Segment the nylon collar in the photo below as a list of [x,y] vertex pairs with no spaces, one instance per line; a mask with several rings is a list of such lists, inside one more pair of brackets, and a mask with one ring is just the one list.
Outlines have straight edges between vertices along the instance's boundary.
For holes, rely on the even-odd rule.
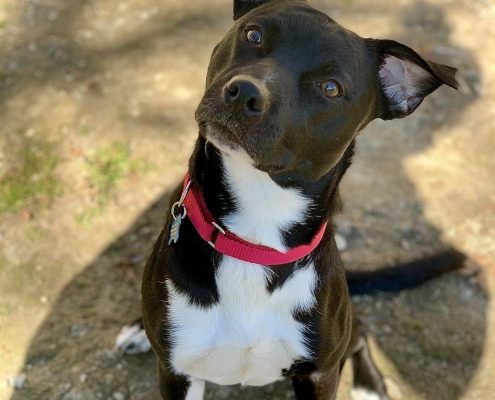
[[328,223],[323,224],[309,244],[300,245],[283,252],[277,250],[266,246],[251,243],[237,236],[233,233],[221,227],[215,220],[207,207],[202,195],[192,183],[188,174],[184,180],[183,191],[180,200],[172,206],[172,215],[176,218],[174,214],[178,208],[184,207],[182,218],[188,217],[194,227],[201,238],[207,242],[218,252],[236,259],[256,264],[267,265],[279,265],[291,263],[301,259],[309,254],[318,246],[322,239]]

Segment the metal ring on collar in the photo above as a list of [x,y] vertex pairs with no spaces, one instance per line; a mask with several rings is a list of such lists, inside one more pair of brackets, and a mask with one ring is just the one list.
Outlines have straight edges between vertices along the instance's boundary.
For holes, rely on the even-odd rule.
[[[186,209],[180,201],[178,201],[174,203],[171,208],[171,214],[174,220],[177,220],[178,218],[183,219],[185,218],[187,214],[187,210]],[[178,211],[181,206],[183,210],[182,215],[179,212],[177,215],[177,211]]]

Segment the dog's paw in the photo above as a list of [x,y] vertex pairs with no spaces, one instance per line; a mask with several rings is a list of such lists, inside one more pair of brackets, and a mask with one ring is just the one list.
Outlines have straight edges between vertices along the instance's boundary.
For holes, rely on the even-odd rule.
[[117,337],[115,343],[115,349],[119,351],[124,354],[133,355],[145,353],[149,352],[151,350],[151,346],[144,330],[141,319],[131,324],[126,325],[122,328]]
[[364,388],[360,387],[356,387],[351,390],[351,396],[352,400],[388,400],[388,396],[378,393],[369,389]]

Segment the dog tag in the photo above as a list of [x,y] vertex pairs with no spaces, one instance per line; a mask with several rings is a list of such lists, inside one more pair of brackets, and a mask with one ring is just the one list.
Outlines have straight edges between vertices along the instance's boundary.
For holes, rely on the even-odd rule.
[[180,199],[172,205],[170,212],[173,219],[170,229],[168,245],[174,244],[178,242],[179,238],[180,228],[182,220],[187,216],[187,210],[184,204],[185,199],[191,184],[191,180],[185,186],[181,195]]
[[178,242],[179,238],[179,233],[182,220],[182,216],[178,215],[180,216],[175,217],[171,224],[171,228],[170,229],[168,245],[174,244]]

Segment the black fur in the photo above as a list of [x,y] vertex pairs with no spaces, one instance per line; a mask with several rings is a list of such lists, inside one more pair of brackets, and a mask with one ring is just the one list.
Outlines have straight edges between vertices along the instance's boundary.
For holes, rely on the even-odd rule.
[[409,289],[418,286],[427,281],[442,274],[462,268],[466,260],[465,255],[453,249],[449,249],[431,256],[386,268],[382,268],[376,271],[347,271],[347,282],[351,295],[372,294],[378,292],[398,292],[405,289]]

